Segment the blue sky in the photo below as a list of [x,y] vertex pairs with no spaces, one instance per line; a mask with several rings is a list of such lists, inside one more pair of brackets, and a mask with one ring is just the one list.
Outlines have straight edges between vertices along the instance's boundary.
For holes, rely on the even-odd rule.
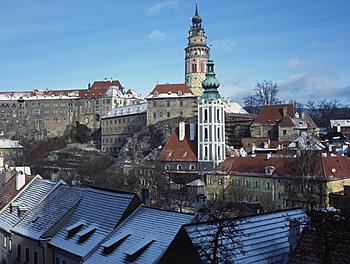
[[[29,90],[34,88],[43,89],[47,88],[56,89],[85,88],[89,82],[111,77],[120,80],[122,84],[128,88],[132,88],[146,96],[157,83],[179,83],[184,81],[184,49],[187,44],[187,33],[194,10],[194,1],[186,0],[145,0],[139,1],[113,0],[0,0],[0,91]],[[252,93],[255,83],[264,80],[272,80],[280,84],[280,96],[282,100],[294,99],[303,102],[312,99],[328,99],[337,98],[347,104],[350,98],[350,1],[346,0],[214,0],[200,0],[199,11],[203,19],[209,43],[212,47],[212,56],[215,60],[217,77],[221,83],[221,94],[239,101],[246,95]]]

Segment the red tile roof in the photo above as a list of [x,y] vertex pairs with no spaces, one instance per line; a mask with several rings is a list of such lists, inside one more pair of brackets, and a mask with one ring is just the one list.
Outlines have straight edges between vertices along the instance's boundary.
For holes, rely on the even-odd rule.
[[106,80],[104,81],[96,81],[92,84],[90,89],[95,90],[103,89],[107,89],[112,86],[116,86],[117,87],[122,88],[122,86],[118,80]]
[[[265,173],[265,167],[270,166],[276,167],[273,176],[298,176],[295,167],[298,161],[294,158],[286,157],[271,157],[267,160],[265,155],[258,155],[255,157],[228,157],[226,160],[219,164],[216,170],[234,174],[234,173],[257,174]],[[350,178],[350,159],[345,156],[330,156],[326,157],[314,157],[314,166],[311,166],[309,174],[315,176],[327,177],[328,180],[332,180]]]
[[191,94],[193,93],[191,91],[186,84],[157,84],[150,94],[151,95],[152,95],[156,92],[159,94],[168,94],[169,92],[172,93],[178,93],[180,90],[182,94],[188,93]]
[[286,125],[293,125],[293,124],[290,119],[294,117],[294,108],[292,104],[280,104],[278,105],[267,105],[262,107],[259,113],[256,117],[254,121],[254,123],[265,124],[273,124],[278,123],[282,121],[286,122]]
[[[0,209],[4,208],[4,207],[16,197],[19,192],[23,190],[23,187],[18,192],[16,189],[16,172],[14,172],[12,177],[6,182],[5,181],[5,177],[4,170],[0,175]],[[34,176],[30,176],[26,175],[25,178],[25,184],[24,186],[26,186],[36,177]]]
[[185,137],[183,141],[179,141],[179,129],[177,128],[176,130],[170,137],[166,143],[160,155],[160,160],[165,161],[198,161],[197,152],[197,133],[194,140],[190,140],[190,126],[186,124],[185,129]]

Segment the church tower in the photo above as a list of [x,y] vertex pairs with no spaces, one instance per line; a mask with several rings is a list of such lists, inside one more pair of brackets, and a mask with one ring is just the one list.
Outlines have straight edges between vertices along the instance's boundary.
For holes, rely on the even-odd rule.
[[198,100],[198,161],[205,162],[211,162],[216,165],[225,160],[225,124],[224,103],[217,89],[220,85],[219,81],[215,78],[214,65],[213,61],[209,59],[207,65],[208,72],[205,79],[202,83],[203,91],[203,95]]
[[205,78],[205,74],[207,73],[207,64],[210,50],[206,43],[206,37],[204,29],[202,26],[202,20],[198,13],[197,2],[196,7],[195,14],[192,19],[192,24],[189,31],[188,41],[188,45],[185,49],[185,80],[186,84],[190,89],[195,96],[201,96],[203,92],[202,83]]

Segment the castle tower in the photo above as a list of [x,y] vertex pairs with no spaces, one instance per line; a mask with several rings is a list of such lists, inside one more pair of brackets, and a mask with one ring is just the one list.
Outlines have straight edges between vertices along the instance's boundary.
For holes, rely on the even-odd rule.
[[188,45],[185,49],[185,79],[186,85],[190,88],[194,95],[199,96],[203,93],[202,83],[205,78],[205,74],[207,73],[207,64],[210,50],[206,43],[206,37],[204,29],[202,26],[202,20],[198,13],[197,3],[195,13],[192,19],[192,24],[189,31],[188,41]]
[[220,85],[219,81],[216,79],[214,69],[214,64],[212,60],[208,60],[207,66],[208,72],[205,79],[202,83],[203,91],[203,95],[198,100],[198,160],[204,162],[212,162],[216,165],[225,159],[225,135],[224,104],[217,89]]

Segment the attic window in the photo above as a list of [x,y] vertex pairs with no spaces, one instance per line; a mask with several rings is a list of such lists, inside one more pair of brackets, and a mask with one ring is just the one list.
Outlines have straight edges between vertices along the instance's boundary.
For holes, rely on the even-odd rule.
[[332,173],[336,173],[338,171],[334,168],[332,168],[331,171]]
[[273,166],[266,166],[265,169],[265,175],[268,176],[272,176],[273,172],[275,171],[275,167]]
[[111,253],[121,244],[131,235],[130,232],[123,232],[125,233],[121,233],[102,244],[103,249],[103,253],[105,254],[109,254]]
[[81,243],[82,243],[89,239],[96,230],[97,228],[94,226],[90,226],[85,229],[81,231],[77,234],[79,237],[78,242]]
[[154,93],[154,96],[158,96],[159,94],[158,90],[157,92],[156,90]]
[[80,221],[66,228],[66,231],[68,231],[68,234],[67,235],[69,238],[73,236],[79,232],[81,228],[85,225],[83,222]]
[[180,96],[183,94],[181,90],[178,90],[177,94]]
[[155,243],[155,240],[150,238],[144,238],[136,244],[128,249],[125,253],[127,256],[126,255],[126,260],[131,262],[136,260],[154,241]]

